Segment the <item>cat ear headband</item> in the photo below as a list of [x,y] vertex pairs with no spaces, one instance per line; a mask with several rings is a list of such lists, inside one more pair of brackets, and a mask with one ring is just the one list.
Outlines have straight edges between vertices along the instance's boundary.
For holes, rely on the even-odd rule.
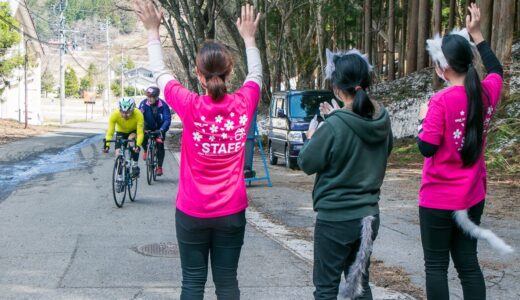
[[[448,69],[449,65],[446,59],[442,50],[442,42],[443,38],[438,34],[436,34],[433,39],[428,39],[426,43],[428,44],[426,48],[430,55],[433,63],[440,66],[443,70]],[[459,30],[455,29],[449,34],[455,34],[464,37],[469,42],[471,47],[474,52],[476,48],[475,44],[471,42],[470,37],[466,29]]]
[[369,63],[367,55],[362,54],[359,50],[355,49],[350,50],[348,51],[344,51],[332,52],[328,49],[326,49],[326,55],[327,63],[325,69],[325,79],[331,79],[332,77],[332,73],[334,72],[335,68],[335,60],[340,57],[342,57],[346,55],[357,55],[361,57],[366,63],[370,72],[372,72],[373,67]]

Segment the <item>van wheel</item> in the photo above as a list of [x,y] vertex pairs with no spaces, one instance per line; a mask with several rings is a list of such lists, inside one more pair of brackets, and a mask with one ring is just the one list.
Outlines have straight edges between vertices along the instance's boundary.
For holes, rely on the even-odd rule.
[[286,145],[285,150],[285,164],[287,168],[294,170],[298,168],[296,161],[296,159],[292,159],[290,158],[289,147],[290,146]]
[[275,156],[273,152],[272,145],[273,144],[269,143],[268,152],[269,161],[270,165],[276,165],[278,161],[278,157]]

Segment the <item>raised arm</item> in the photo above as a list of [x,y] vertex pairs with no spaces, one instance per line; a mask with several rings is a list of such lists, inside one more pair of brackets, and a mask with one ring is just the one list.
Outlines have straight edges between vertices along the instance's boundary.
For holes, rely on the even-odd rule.
[[468,7],[469,13],[466,18],[466,26],[468,31],[477,47],[483,63],[488,73],[494,73],[498,74],[503,78],[503,68],[500,62],[496,56],[491,49],[488,43],[484,39],[480,27],[480,9],[474,2]]
[[241,7],[241,16],[236,23],[238,30],[245,43],[246,51],[248,73],[244,82],[251,81],[256,83],[262,88],[262,67],[259,49],[257,48],[255,38],[256,33],[260,19],[260,13],[257,13],[255,18],[254,7],[248,4]]
[[148,40],[148,45],[149,67],[153,73],[154,79],[161,90],[163,90],[168,82],[172,80],[176,80],[175,76],[168,71],[164,62],[164,58],[160,40],[159,29],[162,17],[163,17],[163,12],[158,9],[151,0],[134,0],[134,9],[139,18],[147,30]]

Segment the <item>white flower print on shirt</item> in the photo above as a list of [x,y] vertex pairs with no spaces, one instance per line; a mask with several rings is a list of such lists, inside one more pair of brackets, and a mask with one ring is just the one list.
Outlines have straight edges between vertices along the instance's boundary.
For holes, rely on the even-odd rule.
[[239,123],[243,126],[245,126],[248,120],[247,116],[246,115],[242,115],[240,118],[240,119]]
[[462,110],[460,113],[461,116],[464,116],[465,114],[464,110],[463,112]]
[[235,115],[234,111],[233,113],[232,111],[230,114],[231,117],[234,117]]
[[459,139],[461,137],[462,133],[459,129],[455,129],[457,130],[453,132],[453,136],[455,139]]
[[211,124],[210,130],[212,134],[213,132],[213,134],[217,132],[218,132],[218,125],[217,127],[214,123],[212,126]]
[[239,141],[241,140],[245,137],[246,133],[244,128],[239,128],[235,133],[235,140]]
[[205,116],[201,116],[201,120],[204,121],[206,120],[206,117]]
[[221,123],[223,119],[224,118],[220,115],[217,115],[215,118],[215,122],[217,123]]
[[202,135],[198,132],[194,132],[193,135],[193,139],[198,142],[200,142],[202,138]]
[[230,120],[228,120],[225,125],[224,125],[227,131],[229,131],[233,129],[234,127],[234,122]]
[[209,139],[212,143],[215,139],[215,137],[214,136],[210,136]]
[[227,133],[223,133],[222,136],[223,139],[227,139]]

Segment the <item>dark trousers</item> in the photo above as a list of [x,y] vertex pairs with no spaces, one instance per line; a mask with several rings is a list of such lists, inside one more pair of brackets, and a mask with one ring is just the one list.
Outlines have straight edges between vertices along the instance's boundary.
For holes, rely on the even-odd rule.
[[[350,267],[354,261],[360,246],[361,238],[362,219],[358,219],[347,221],[334,222],[330,221],[325,221],[317,219],[315,227],[313,282],[315,286],[314,298],[322,300],[327,299],[336,300],[338,296],[338,290],[342,272],[347,276]],[[369,285],[369,280],[368,263],[363,280],[364,294],[356,299],[372,299],[372,294]],[[372,239],[375,240],[379,227],[379,215],[376,215],[372,224],[373,234]]]
[[[162,138],[163,143],[156,143],[157,154],[158,166],[162,168],[165,156],[164,140],[165,141],[166,136],[165,134]],[[142,146],[143,146],[143,149],[147,150],[149,136],[146,132],[145,135]]]
[[[128,148],[130,152],[131,159],[136,162],[137,162],[139,158],[139,154],[133,150],[133,147],[128,147]],[[136,131],[128,133],[116,132],[116,139],[120,138],[123,139],[128,139],[129,135],[133,133],[135,134],[137,132],[134,132]],[[119,149],[121,148],[121,144],[116,142],[115,147],[115,149]]]
[[[427,298],[431,300],[440,300],[449,299],[449,291],[447,277],[447,273],[451,254],[452,259],[462,285],[464,298],[466,300],[486,299],[486,291],[484,279],[478,262],[477,253],[477,240],[464,233],[456,223],[453,217],[453,211],[424,208],[419,207],[421,237],[424,254],[426,277],[426,286]],[[479,203],[468,210],[469,219],[478,225],[480,221],[484,206],[484,200]]]
[[231,300],[240,299],[240,294],[237,277],[237,271],[240,254],[244,239],[246,221],[245,216],[245,211],[227,216],[215,218],[197,218],[189,216],[179,210],[176,210],[176,231],[181,261],[182,273],[182,285],[181,300],[192,300],[203,299],[205,284],[207,280],[208,264],[208,256],[211,256],[211,270],[218,300]]

